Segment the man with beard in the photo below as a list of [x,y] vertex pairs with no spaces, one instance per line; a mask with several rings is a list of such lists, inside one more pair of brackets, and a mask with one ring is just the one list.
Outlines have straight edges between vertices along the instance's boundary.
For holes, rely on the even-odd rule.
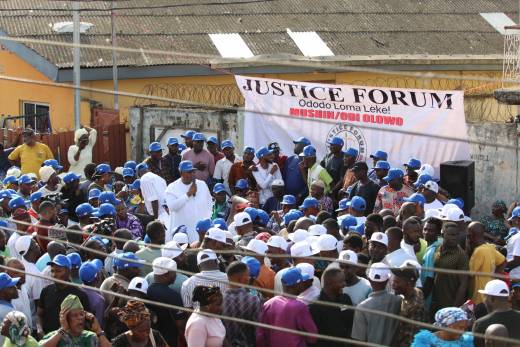
[[195,178],[203,181],[207,182],[209,178],[213,176],[215,165],[214,156],[207,150],[204,149],[205,136],[201,133],[195,133],[192,138],[193,144],[193,148],[185,152],[182,156],[182,161],[190,160],[195,168]]

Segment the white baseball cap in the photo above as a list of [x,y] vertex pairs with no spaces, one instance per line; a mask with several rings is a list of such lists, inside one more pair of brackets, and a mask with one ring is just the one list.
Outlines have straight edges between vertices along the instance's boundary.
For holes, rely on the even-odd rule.
[[308,257],[313,255],[314,253],[310,243],[306,241],[302,241],[295,243],[291,248],[290,252],[292,257]]
[[234,222],[236,227],[238,227],[246,225],[252,223],[252,222],[251,218],[249,214],[245,212],[241,212],[234,215]]
[[129,290],[134,290],[147,294],[148,287],[148,283],[144,278],[140,277],[135,277],[129,282],[128,289]]
[[350,250],[344,250],[339,253],[338,260],[340,260],[346,263],[357,264],[358,262],[358,257],[356,253],[354,251]]
[[275,179],[271,184],[271,186],[283,186],[285,185],[283,180],[279,179]]
[[165,257],[159,257],[155,259],[154,259],[152,263],[153,273],[156,275],[163,275],[169,272],[170,271],[176,271],[177,269],[177,265],[175,261],[173,259]]
[[261,255],[265,255],[267,253],[268,247],[266,243],[260,240],[256,239],[251,239],[245,248],[246,249],[250,251]]
[[383,244],[386,246],[388,246],[388,238],[386,234],[381,232],[374,232],[371,237],[370,240],[371,241],[378,242]]
[[509,288],[505,282],[501,280],[496,279],[488,282],[483,290],[479,290],[477,291],[481,294],[493,296],[504,297],[508,297],[510,294]]
[[161,251],[162,258],[163,257],[173,259],[177,257],[181,254],[183,253],[183,248],[176,241],[172,240],[165,244],[164,248]]
[[286,251],[288,246],[288,244],[286,240],[283,237],[276,235],[273,236],[272,235],[268,241],[267,240],[267,245],[273,247],[281,249],[284,251]]
[[47,183],[51,176],[57,172],[50,166],[44,166],[39,169],[39,175],[40,177],[42,182]]
[[337,246],[338,240],[332,235],[328,234],[324,234],[324,235],[319,236],[315,243],[315,247],[321,252],[322,251],[328,251],[337,250]]
[[180,246],[181,248],[185,249],[188,247],[189,243],[189,239],[187,234],[185,233],[177,233],[173,235],[172,240],[172,241],[176,241]]
[[418,171],[417,169],[416,172],[417,173],[420,175],[423,174],[426,174],[432,177],[434,177],[435,170],[434,169],[430,164],[423,164]]
[[24,256],[27,252],[31,246],[32,236],[26,235],[25,235],[18,238],[15,243],[15,249],[18,254],[22,256]]
[[459,221],[464,221],[465,219],[465,215],[463,211],[459,208],[457,207],[454,207],[450,208],[441,215],[440,219],[446,221],[452,221],[456,222]]
[[223,230],[219,229],[221,228],[211,227],[213,228],[208,229],[205,235],[206,238],[220,242],[225,244],[226,242],[226,235]]
[[433,208],[431,209],[425,210],[425,213],[423,221],[425,221],[430,218],[433,218],[440,219],[441,215],[441,213],[440,209],[437,209]]
[[439,188],[438,184],[434,181],[430,180],[431,181],[427,181],[424,185],[424,188],[434,192],[437,193],[439,192]]
[[304,281],[309,280],[314,278],[315,269],[314,266],[308,263],[300,263],[295,266],[300,270]]
[[319,236],[323,235],[327,233],[327,230],[323,225],[319,224],[315,224],[308,227],[308,234],[312,236]]
[[213,250],[209,249],[202,249],[197,255],[197,265],[199,265],[204,262],[211,260],[217,260],[217,256],[215,252]]
[[6,177],[9,176],[16,176],[14,177],[19,178],[22,174],[22,173],[19,167],[14,166],[10,168],[9,168],[6,173]]
[[370,266],[370,267],[368,271],[368,277],[371,281],[376,282],[384,282],[388,280],[390,278],[391,272],[387,264],[381,263],[375,263]]
[[309,236],[309,234],[306,230],[302,229],[298,229],[292,233],[289,234],[288,237],[290,240],[296,243],[299,242],[306,240]]

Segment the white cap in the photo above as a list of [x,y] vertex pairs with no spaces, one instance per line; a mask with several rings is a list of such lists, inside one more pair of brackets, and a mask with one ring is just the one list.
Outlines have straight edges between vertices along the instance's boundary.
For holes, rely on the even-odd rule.
[[[233,240],[233,236],[233,235],[230,231],[226,230],[223,230],[223,231],[226,236],[226,243],[228,239]],[[234,245],[234,241],[233,241],[233,245]]]
[[322,251],[328,251],[337,250],[337,246],[338,240],[332,235],[328,234],[324,234],[324,235],[319,236],[315,244],[317,249],[321,252]]
[[256,239],[251,239],[248,244],[245,248],[246,249],[250,251],[261,255],[265,255],[267,253],[268,247],[266,243],[260,240]]
[[123,169],[125,168],[121,167],[116,167],[114,171],[114,173],[118,174],[122,176],[123,174]]
[[19,167],[14,166],[10,168],[9,168],[6,173],[6,177],[9,176],[16,176],[14,177],[19,178],[22,174],[22,173]]
[[233,236],[237,235],[235,226],[235,222],[234,221],[228,225],[227,231],[229,231],[232,235]]
[[225,244],[226,242],[226,235],[223,230],[219,229],[221,228],[211,227],[212,228],[208,229],[205,235],[205,239],[206,238],[220,242]]
[[306,240],[309,236],[309,234],[306,230],[302,229],[298,229],[292,233],[289,234],[288,237],[290,240],[296,243],[299,242]]
[[197,255],[197,265],[199,265],[204,262],[211,260],[217,260],[217,256],[215,252],[213,250],[209,249],[204,249],[200,251],[199,251]]
[[437,209],[433,208],[431,209],[425,210],[425,213],[423,221],[425,221],[430,218],[433,218],[440,219],[441,215],[441,213],[440,209]]
[[156,275],[163,275],[169,272],[170,271],[175,271],[177,270],[177,266],[176,262],[172,259],[165,257],[159,257],[155,259],[154,259],[152,263],[153,273]]
[[446,221],[453,221],[455,222],[460,221],[464,221],[465,217],[464,213],[460,208],[456,207],[452,207],[447,210],[448,211],[443,212],[443,214],[440,219]]
[[15,243],[15,247],[16,251],[19,255],[23,256],[26,254],[30,247],[32,239],[33,239],[32,236],[26,235],[25,235],[18,238]]
[[385,245],[386,246],[388,246],[388,238],[386,234],[381,232],[374,232],[371,237],[369,241],[373,241],[381,243]]
[[387,281],[390,277],[391,273],[389,268],[387,264],[381,263],[375,263],[370,266],[370,267],[368,271],[368,277],[371,281],[376,282],[383,282]]
[[54,169],[50,166],[44,166],[39,169],[39,175],[42,182],[47,183],[51,176],[56,173]]
[[267,245],[273,247],[281,249],[284,251],[287,251],[288,244],[286,240],[283,237],[276,235],[273,236],[272,235],[268,241],[267,240]]
[[309,225],[308,231],[309,235],[314,236],[319,236],[323,235],[327,233],[327,230],[323,225],[319,224],[315,224],[310,226]]
[[424,185],[424,188],[434,192],[437,193],[439,192],[439,188],[438,184],[434,181],[430,180],[431,181],[427,181]]
[[309,280],[314,278],[315,269],[314,266],[308,263],[300,263],[295,266],[300,270],[304,281]]
[[241,212],[234,215],[234,222],[236,227],[238,227],[252,223],[252,222],[251,218],[249,214],[245,212]]
[[163,257],[173,259],[177,257],[181,254],[183,253],[183,249],[177,242],[172,240],[165,244],[164,248],[161,251],[162,258]]
[[295,243],[291,248],[290,252],[292,257],[308,257],[313,255],[314,253],[310,243],[306,241],[302,241]]
[[488,282],[483,290],[479,290],[477,291],[481,294],[493,296],[504,297],[508,297],[510,294],[509,288],[505,282],[501,280],[496,279]]
[[148,283],[144,278],[140,277],[134,277],[130,282],[128,286],[128,290],[133,290],[141,292],[145,294],[147,294],[148,287]]
[[186,249],[188,247],[189,243],[189,239],[187,234],[185,233],[177,233],[173,235],[172,240],[172,241],[176,241],[182,249]]
[[38,175],[37,177],[36,173],[31,173],[33,172],[27,174],[27,176],[29,176],[33,181],[37,181],[38,179]]
[[358,259],[357,255],[354,251],[350,250],[344,250],[339,253],[338,260],[341,260],[347,263],[356,264],[358,263]]
[[271,186],[283,186],[285,185],[283,180],[281,179],[275,179],[271,184]]
[[426,174],[432,177],[434,177],[435,170],[434,169],[430,164],[423,164],[419,170],[416,170],[416,171],[419,175],[424,174]]

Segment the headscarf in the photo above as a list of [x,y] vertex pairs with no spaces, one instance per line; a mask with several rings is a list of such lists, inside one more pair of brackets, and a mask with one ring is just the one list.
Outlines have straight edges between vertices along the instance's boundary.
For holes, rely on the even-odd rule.
[[76,144],[77,146],[79,141],[79,140],[83,135],[87,135],[89,134],[87,130],[83,128],[79,128],[81,129],[76,130],[74,134],[74,140]]
[[494,202],[492,206],[495,207],[500,207],[505,213],[507,210],[506,203],[502,200],[498,200]]
[[447,327],[459,321],[468,320],[466,312],[460,308],[456,307],[449,307],[438,310],[435,315],[435,321],[434,325],[440,327]]
[[62,301],[61,306],[61,311],[76,309],[82,310],[84,309],[82,304],[78,296],[70,294]]
[[31,330],[28,325],[26,316],[22,312],[16,311],[10,311],[5,317],[10,323],[8,337],[12,343],[18,347],[21,347],[25,345],[27,338],[30,334]]
[[150,320],[150,313],[142,301],[134,300],[129,300],[125,306],[117,311],[117,315],[121,322],[122,322],[130,329],[140,325],[143,321]]

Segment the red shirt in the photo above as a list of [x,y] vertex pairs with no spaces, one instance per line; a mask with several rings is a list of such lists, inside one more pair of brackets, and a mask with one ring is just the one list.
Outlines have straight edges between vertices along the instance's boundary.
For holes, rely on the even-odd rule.
[[46,226],[53,226],[57,223],[48,222],[50,221],[40,220],[38,223],[30,227],[29,227],[27,232],[29,235],[33,233],[34,232],[38,233],[37,234],[36,240],[42,251],[43,252],[47,252],[47,246],[50,241],[50,240],[39,237],[38,236],[48,237],[48,233],[49,229],[47,228],[42,227],[38,227],[39,225]]

